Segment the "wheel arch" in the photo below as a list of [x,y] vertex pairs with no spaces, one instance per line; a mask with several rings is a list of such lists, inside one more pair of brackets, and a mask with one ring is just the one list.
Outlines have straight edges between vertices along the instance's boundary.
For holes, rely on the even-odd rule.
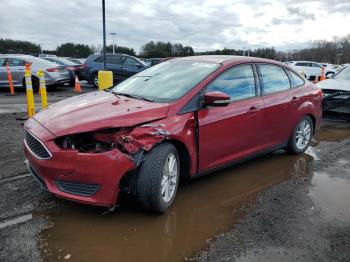
[[190,176],[191,164],[191,160],[188,148],[186,146],[184,143],[178,140],[174,139],[167,139],[162,142],[167,142],[173,144],[176,148],[178,152],[180,159],[180,179],[185,182],[189,180]]
[[313,124],[313,134],[315,134],[316,124],[316,117],[312,114],[306,114],[307,117],[308,115],[311,119]]

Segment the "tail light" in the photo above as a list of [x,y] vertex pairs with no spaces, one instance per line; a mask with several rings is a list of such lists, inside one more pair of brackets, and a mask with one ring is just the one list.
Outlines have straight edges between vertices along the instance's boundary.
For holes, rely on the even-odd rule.
[[59,72],[59,69],[57,68],[50,68],[45,70],[48,72]]
[[72,66],[67,66],[69,67],[65,67],[65,69],[70,70],[78,70],[76,68]]

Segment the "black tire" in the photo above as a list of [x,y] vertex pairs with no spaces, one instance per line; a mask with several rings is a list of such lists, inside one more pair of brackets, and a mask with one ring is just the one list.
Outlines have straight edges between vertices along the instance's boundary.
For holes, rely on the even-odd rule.
[[91,81],[95,88],[98,88],[98,74],[96,73],[94,73],[91,78]]
[[[39,89],[40,83],[38,78],[34,76],[31,77],[33,92],[35,93],[39,91]],[[26,88],[26,86],[25,77],[23,80],[23,87]]]
[[327,79],[331,77],[336,73],[333,72],[328,72],[326,75],[326,77]]
[[[311,142],[313,136],[314,130],[313,122],[310,116],[305,116],[299,120],[294,129],[292,134],[289,139],[287,148],[287,152],[291,154],[300,154],[306,151]],[[305,140],[305,145],[299,146],[298,147],[297,139],[297,135],[300,125],[304,122],[302,121],[306,121],[308,124],[310,128],[310,135],[306,142],[306,137]]]
[[[137,200],[142,208],[149,212],[156,213],[164,213],[172,204],[174,202],[179,182],[180,166],[180,161],[179,156],[177,150],[174,145],[166,142],[155,147],[147,154],[145,159],[140,167],[136,184],[136,189],[135,191]],[[170,156],[175,156],[176,160],[177,168],[177,172],[175,189],[172,196],[169,201],[165,201],[162,192],[162,188],[163,170],[166,162]]]

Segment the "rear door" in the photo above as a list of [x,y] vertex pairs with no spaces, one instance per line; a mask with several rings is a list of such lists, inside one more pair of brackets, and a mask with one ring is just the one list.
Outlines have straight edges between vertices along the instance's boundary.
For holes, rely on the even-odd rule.
[[14,58],[7,58],[6,63],[8,63],[9,66],[12,74],[13,84],[17,86],[21,86],[24,78],[24,74],[25,64],[26,63],[24,59]]
[[107,69],[113,72],[113,78],[115,82],[118,81],[125,79],[124,75],[123,77],[122,64],[122,60],[120,55],[107,55],[106,58]]
[[261,114],[262,114],[263,130],[263,138],[264,148],[270,148],[286,143],[293,127],[293,121],[290,119],[293,114],[291,104],[293,100],[293,92],[291,89],[290,81],[284,67],[272,64],[258,64],[258,70],[262,89],[264,104]]
[[254,73],[253,66],[248,64],[233,67],[228,69],[207,85],[205,92],[214,91],[220,91],[229,95],[231,99],[231,103],[227,106],[223,107],[209,107],[198,110],[199,126],[199,170],[202,171],[214,168],[217,166],[245,157],[260,149],[261,121],[261,110],[263,105],[263,101],[256,86],[258,76]]
[[316,63],[311,63],[312,67],[312,70],[313,76],[321,76],[322,68],[322,66],[320,64]]

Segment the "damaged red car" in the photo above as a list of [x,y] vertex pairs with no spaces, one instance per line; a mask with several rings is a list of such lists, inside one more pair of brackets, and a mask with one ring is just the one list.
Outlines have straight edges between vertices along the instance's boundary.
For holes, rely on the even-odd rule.
[[148,211],[161,213],[171,206],[174,201],[180,178],[186,179],[200,176],[221,168],[279,149],[284,149],[293,154],[303,153],[308,147],[315,130],[320,125],[322,92],[286,65],[274,61],[248,57],[222,56],[197,56],[169,60],[141,72],[108,90],[93,92],[70,98],[51,105],[34,116],[25,123],[25,137],[24,141],[27,167],[42,187],[57,196],[83,203],[114,208],[121,191],[134,195],[142,207]]

